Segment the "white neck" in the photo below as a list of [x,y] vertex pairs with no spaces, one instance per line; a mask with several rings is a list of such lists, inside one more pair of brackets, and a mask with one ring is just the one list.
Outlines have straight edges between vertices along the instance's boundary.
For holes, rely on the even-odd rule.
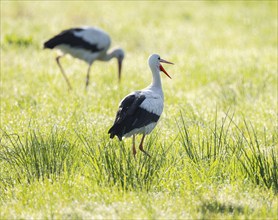
[[148,87],[155,88],[161,90],[162,93],[162,86],[160,74],[160,69],[159,71],[158,67],[154,66],[155,67],[151,67],[152,74],[153,80],[150,86]]
[[111,52],[111,50],[107,51],[109,52],[105,54],[104,55],[101,59],[101,60],[106,61],[108,61],[115,57],[116,57],[116,49],[112,50]]

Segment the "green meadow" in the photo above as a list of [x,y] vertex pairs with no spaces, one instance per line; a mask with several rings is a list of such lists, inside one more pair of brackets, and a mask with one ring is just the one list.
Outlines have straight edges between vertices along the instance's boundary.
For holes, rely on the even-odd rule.
[[[278,180],[277,69],[277,1],[1,1],[1,117],[0,140],[0,219],[278,219]],[[164,65],[172,80],[161,74],[165,99],[164,111],[156,128],[145,140],[145,148],[152,157],[148,157],[139,151],[135,160],[131,152],[132,140],[126,139],[120,142],[115,138],[111,140],[107,133],[113,122],[120,100],[130,92],[146,87],[153,79],[146,60],[153,52],[176,65]],[[64,29],[80,26],[97,26],[108,32],[112,40],[112,47],[121,46],[126,54],[123,64],[122,81],[118,84],[116,59],[106,63],[96,61],[91,67],[91,81],[87,92],[85,86],[87,63],[68,56],[62,58],[61,62],[73,87],[70,92],[55,61],[56,51],[42,49],[44,42]],[[140,139],[138,135],[136,142],[138,147]]]

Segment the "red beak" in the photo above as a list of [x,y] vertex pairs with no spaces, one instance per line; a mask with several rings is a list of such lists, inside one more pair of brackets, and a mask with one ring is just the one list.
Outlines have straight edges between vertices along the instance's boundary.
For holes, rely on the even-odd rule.
[[[171,79],[170,75],[169,75],[163,67],[164,66],[160,65],[160,71],[163,71],[165,74],[166,75]],[[173,64],[175,63],[173,63],[162,59],[158,60],[162,63]]]

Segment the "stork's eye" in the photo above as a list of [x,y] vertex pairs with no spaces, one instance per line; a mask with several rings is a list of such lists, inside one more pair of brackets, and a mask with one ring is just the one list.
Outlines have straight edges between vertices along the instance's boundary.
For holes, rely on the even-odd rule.
[[160,57],[158,57],[158,60],[160,60]]

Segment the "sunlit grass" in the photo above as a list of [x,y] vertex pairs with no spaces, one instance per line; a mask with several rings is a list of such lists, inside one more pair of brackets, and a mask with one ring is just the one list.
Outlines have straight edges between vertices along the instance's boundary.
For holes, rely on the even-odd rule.
[[9,134],[5,133],[2,135],[1,144],[2,150],[0,154],[0,158],[9,164],[10,168],[14,171],[16,175],[14,180],[20,183],[27,181],[29,183],[35,179],[40,180],[50,179],[54,180],[65,172],[67,176],[74,167],[74,158],[79,155],[73,152],[73,148],[78,148],[78,146],[75,142],[71,143],[65,139],[65,134],[58,133],[54,128],[45,138],[39,131],[31,130],[22,137],[21,137],[16,134]]
[[[277,142],[277,1],[251,2],[179,1],[131,2],[111,1],[61,2],[1,1],[1,113],[0,162],[0,219],[54,218],[95,219],[133,219],[137,218],[156,219],[194,219],[275,218],[277,214]],[[176,64],[172,66],[164,66],[171,76],[172,80],[162,76],[165,99],[165,107],[159,123],[153,133],[146,138],[145,148],[153,156],[149,158],[139,151],[135,160],[131,152],[131,139],[120,142],[116,139],[110,140],[107,132],[113,122],[119,101],[129,92],[146,87],[152,78],[146,60],[152,53],[158,53],[164,58]],[[121,46],[127,53],[123,65],[123,76],[121,84],[117,83],[117,69],[115,60],[108,63],[97,62],[92,65],[90,88],[85,92],[85,78],[88,64],[67,56],[60,60],[74,89],[70,93],[55,61],[56,52],[42,49],[43,42],[64,29],[82,25],[98,26],[108,31],[112,38],[112,46]]]

